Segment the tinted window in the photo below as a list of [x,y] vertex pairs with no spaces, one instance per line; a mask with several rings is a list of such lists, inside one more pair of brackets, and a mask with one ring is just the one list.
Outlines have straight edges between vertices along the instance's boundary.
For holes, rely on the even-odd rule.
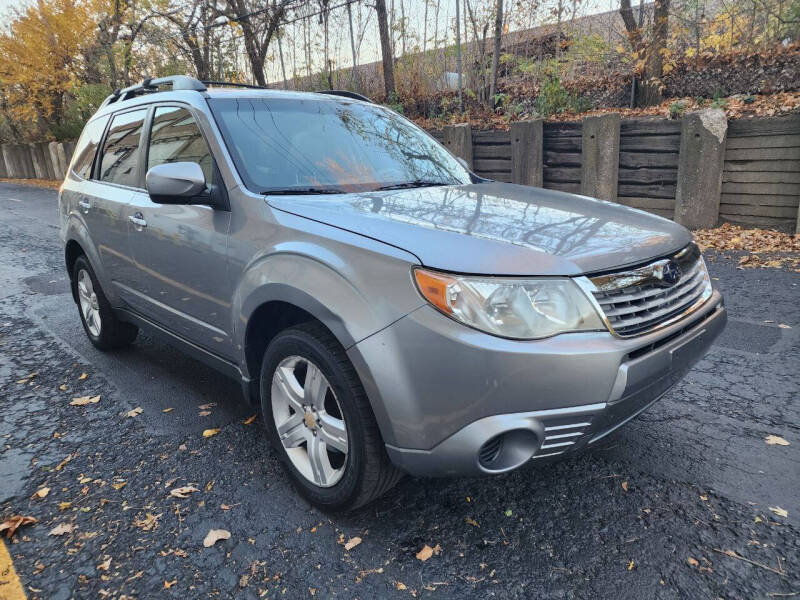
[[101,161],[100,180],[133,187],[138,187],[138,148],[143,127],[143,123],[147,110],[143,109],[114,116],[104,143]]
[[108,117],[103,117],[91,121],[86,125],[76,146],[72,163],[72,170],[78,175],[86,179],[90,179],[94,158],[104,130],[108,121]]
[[159,107],[155,110],[151,132],[147,169],[164,163],[181,162],[193,162],[199,164],[203,171],[207,182],[211,182],[212,178],[213,162],[209,148],[192,114],[187,109],[176,107]]
[[356,191],[370,190],[412,182],[424,181],[445,184],[465,184],[470,182],[469,174],[448,151],[412,123],[389,110],[377,106],[348,101],[275,98],[219,99],[209,101],[228,148],[247,186],[255,191],[267,191],[271,188],[298,189],[311,187]]

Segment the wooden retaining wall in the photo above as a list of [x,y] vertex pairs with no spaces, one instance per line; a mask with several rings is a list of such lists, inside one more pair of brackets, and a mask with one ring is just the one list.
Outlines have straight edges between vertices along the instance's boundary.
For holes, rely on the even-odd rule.
[[[656,118],[622,119],[619,124],[619,163],[617,171],[617,202],[684,222],[675,210],[679,190],[683,184],[683,203],[692,204],[692,190],[706,189],[705,202],[712,202],[712,221],[726,221],[749,226],[767,227],[800,232],[800,114],[788,117],[732,120],[727,123],[727,132],[714,131],[722,136],[718,158],[701,153],[701,164],[683,164],[680,185],[679,174],[682,133],[688,122]],[[584,130],[582,122],[544,122],[541,128],[541,140],[527,140],[526,149],[541,147],[541,180],[545,188],[580,194],[584,178],[582,152]],[[516,146],[513,131],[476,131],[471,131],[471,147],[449,148],[457,155],[472,161],[476,175],[510,183],[521,176],[514,171]],[[439,140],[447,138],[444,130],[430,132]],[[683,140],[688,150],[697,140]],[[720,188],[720,170],[717,163],[722,164]]]

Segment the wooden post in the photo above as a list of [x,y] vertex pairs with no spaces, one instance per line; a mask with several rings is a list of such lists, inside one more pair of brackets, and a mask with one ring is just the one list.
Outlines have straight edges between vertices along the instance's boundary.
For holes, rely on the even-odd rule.
[[543,123],[542,119],[531,120],[511,123],[510,131],[511,137],[512,183],[538,187],[543,187]]
[[617,202],[620,132],[621,115],[612,113],[584,118],[582,124],[582,169],[581,192],[584,195],[609,201]]
[[727,119],[724,111],[720,109],[708,109],[685,115],[682,119],[681,128],[681,136],[675,208],[675,221],[691,229],[716,227],[718,220],[727,133]]
[[467,123],[444,126],[444,144],[454,156],[464,159],[471,170],[473,167],[473,154],[471,126]]
[[796,228],[795,232],[796,234],[800,234],[800,206],[798,206],[798,212]]

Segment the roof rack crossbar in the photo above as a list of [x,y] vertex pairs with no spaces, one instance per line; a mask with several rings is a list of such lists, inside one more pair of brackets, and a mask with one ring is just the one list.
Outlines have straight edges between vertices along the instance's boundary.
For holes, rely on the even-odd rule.
[[358,100],[367,102],[372,103],[371,99],[361,94],[352,91],[346,90],[317,90],[316,94],[317,93],[345,97]]
[[155,79],[147,77],[143,79],[140,83],[121,89],[116,90],[104,100],[101,107],[116,102],[126,100],[141,94],[157,92],[161,86],[169,85],[173,91],[180,90],[206,91],[206,86],[194,77],[183,75],[174,75]]
[[269,88],[262,86],[251,84],[231,82],[218,81],[208,80],[202,80],[201,83],[207,85],[211,86],[228,87],[235,87],[253,89],[269,89]]

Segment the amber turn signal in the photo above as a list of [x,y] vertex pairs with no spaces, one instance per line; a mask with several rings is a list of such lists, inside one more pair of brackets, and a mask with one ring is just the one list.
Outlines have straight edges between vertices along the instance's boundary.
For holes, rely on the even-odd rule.
[[413,272],[418,289],[425,299],[442,311],[448,314],[454,313],[447,301],[448,285],[457,282],[455,278],[440,273],[436,273],[416,268]]

